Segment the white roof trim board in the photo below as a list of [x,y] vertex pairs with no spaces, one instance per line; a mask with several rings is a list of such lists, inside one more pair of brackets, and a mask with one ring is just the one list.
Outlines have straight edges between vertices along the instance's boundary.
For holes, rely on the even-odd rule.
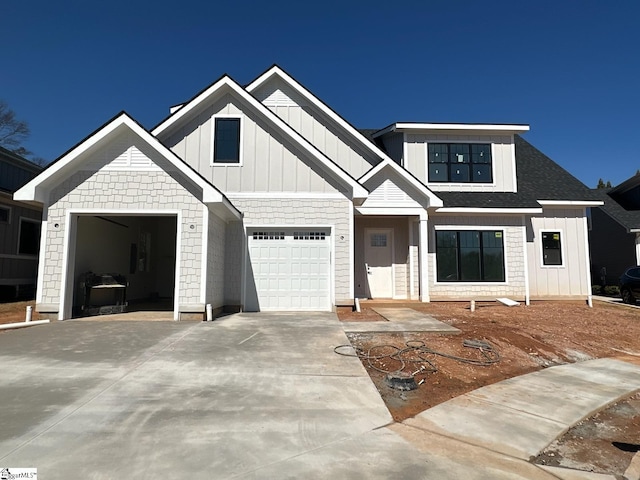
[[401,167],[394,161],[385,159],[385,160],[369,170],[369,171],[358,180],[360,183],[365,184],[372,179],[386,167],[395,171],[419,192],[429,199],[429,207],[443,207],[443,201],[427,187],[421,182],[408,173],[405,169]]
[[275,75],[279,77],[299,94],[315,107],[325,114],[333,121],[352,136],[358,142],[366,149],[382,159],[390,159],[387,154],[369,140],[361,133],[304,87],[278,66],[275,65],[261,75],[247,86],[246,90],[251,93],[268,80]]
[[368,191],[309,142],[291,127],[229,77],[224,76],[189,102],[185,104],[172,115],[152,130],[152,134],[157,137],[187,115],[203,102],[215,95],[221,88],[226,87],[230,89],[264,117],[289,137],[306,152],[314,158],[335,177],[351,187],[353,198],[364,198],[368,197]]
[[173,165],[187,178],[202,190],[202,202],[208,204],[223,204],[235,218],[241,218],[241,214],[225,197],[220,191],[190,168],[184,162],[129,116],[123,112],[99,130],[64,155],[16,192],[13,199],[24,201],[33,201],[42,203],[46,201],[44,188],[51,180],[55,180],[64,169],[75,161],[84,153],[104,140],[120,128],[126,126]]
[[436,213],[463,213],[467,214],[471,213],[476,214],[540,214],[544,212],[542,208],[489,208],[473,207],[445,207],[436,209]]
[[443,123],[395,123],[371,135],[376,138],[390,132],[410,130],[453,130],[470,131],[505,132],[516,133],[530,131],[529,125],[505,124],[465,124]]
[[557,200],[537,200],[538,203],[543,206],[567,206],[586,207],[599,206],[604,205],[604,201],[579,201]]

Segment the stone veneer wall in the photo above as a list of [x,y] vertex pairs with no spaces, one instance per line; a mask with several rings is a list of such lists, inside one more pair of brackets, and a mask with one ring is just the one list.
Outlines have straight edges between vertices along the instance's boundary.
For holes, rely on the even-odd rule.
[[[332,265],[334,269],[335,287],[335,300],[339,302],[351,300],[350,289],[350,249],[353,245],[349,230],[349,220],[351,213],[351,202],[347,199],[308,199],[302,198],[280,199],[258,199],[234,198],[232,194],[228,194],[232,202],[244,215],[244,225],[279,226],[332,225],[333,229],[331,233],[334,238],[335,250],[332,256]],[[237,241],[238,232],[234,231],[227,236],[227,247],[234,251],[227,251],[228,261],[225,265],[233,270],[234,274],[227,270],[227,278],[233,282],[239,284],[239,280],[233,280],[236,273],[241,274],[241,264],[243,243]],[[228,288],[226,292],[228,303],[240,293]]]
[[[437,217],[429,217],[429,247],[428,264],[429,294],[431,299],[469,299],[483,297],[488,297],[492,298],[504,296],[516,297],[521,300],[526,294],[526,284],[525,267],[526,255],[524,241],[524,227],[521,217],[469,217],[461,216]],[[506,269],[506,283],[479,282],[467,283],[436,283],[435,278],[436,259],[435,232],[434,225],[449,227],[453,230],[461,226],[476,226],[480,229],[484,228],[489,229],[494,228],[504,230],[504,245]]]
[[181,232],[179,305],[201,304],[200,290],[203,213],[202,203],[166,172],[160,171],[80,171],[73,174],[51,191],[47,217],[46,252],[43,273],[41,305],[46,306],[46,311],[56,311],[60,300],[60,296],[63,266],[63,254],[65,231],[69,227],[66,223],[66,213],[69,208],[118,210],[127,209],[161,210],[166,209],[182,211]]

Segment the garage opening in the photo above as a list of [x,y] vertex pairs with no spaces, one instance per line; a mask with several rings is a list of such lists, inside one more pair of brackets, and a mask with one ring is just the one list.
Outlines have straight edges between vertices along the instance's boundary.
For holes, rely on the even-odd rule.
[[250,311],[306,310],[315,311],[327,311],[331,309],[331,229],[327,228],[291,227],[293,228],[250,228],[247,233],[248,245],[247,283],[245,292],[245,310]]
[[146,311],[153,312],[172,312],[174,307],[176,256],[177,216],[131,216],[81,215],[76,218],[75,256],[73,260],[73,301],[72,316],[76,317]]

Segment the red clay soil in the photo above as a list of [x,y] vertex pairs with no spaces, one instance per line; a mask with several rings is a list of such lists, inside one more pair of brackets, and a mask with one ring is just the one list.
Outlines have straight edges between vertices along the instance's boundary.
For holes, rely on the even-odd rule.
[[[487,366],[470,365],[432,354],[427,356],[437,367],[437,372],[416,374],[416,382],[425,379],[418,389],[405,392],[389,388],[384,381],[385,375],[363,362],[396,421],[401,421],[449,399],[489,384],[549,366],[594,358],[630,355],[640,357],[640,309],[597,302],[590,308],[583,302],[575,301],[550,302],[534,302],[529,306],[506,307],[495,302],[477,303],[475,312],[471,312],[468,303],[457,302],[364,304],[362,312],[338,311],[341,321],[387,321],[371,309],[378,307],[407,307],[430,314],[439,320],[461,330],[460,335],[443,335],[422,333],[386,334],[350,334],[349,338],[353,346],[365,352],[375,345],[390,344],[402,349],[408,341],[422,341],[431,349],[466,358],[478,358],[478,351],[463,346],[463,340],[487,340],[502,358],[498,363]],[[389,361],[385,368],[392,371],[400,366]]]
[[26,301],[24,302],[0,303],[0,324],[23,322],[25,321],[26,309],[28,305],[32,306],[32,320],[38,320],[46,318],[37,313],[35,309],[35,301]]

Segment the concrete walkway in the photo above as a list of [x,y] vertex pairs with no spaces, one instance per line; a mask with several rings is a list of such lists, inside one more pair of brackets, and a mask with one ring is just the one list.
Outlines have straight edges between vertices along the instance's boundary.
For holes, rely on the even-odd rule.
[[374,311],[386,319],[388,321],[366,322],[343,322],[342,326],[345,332],[350,333],[378,333],[409,332],[419,332],[455,334],[460,333],[460,330],[452,326],[437,320],[432,316],[415,310],[410,308],[373,308]]

